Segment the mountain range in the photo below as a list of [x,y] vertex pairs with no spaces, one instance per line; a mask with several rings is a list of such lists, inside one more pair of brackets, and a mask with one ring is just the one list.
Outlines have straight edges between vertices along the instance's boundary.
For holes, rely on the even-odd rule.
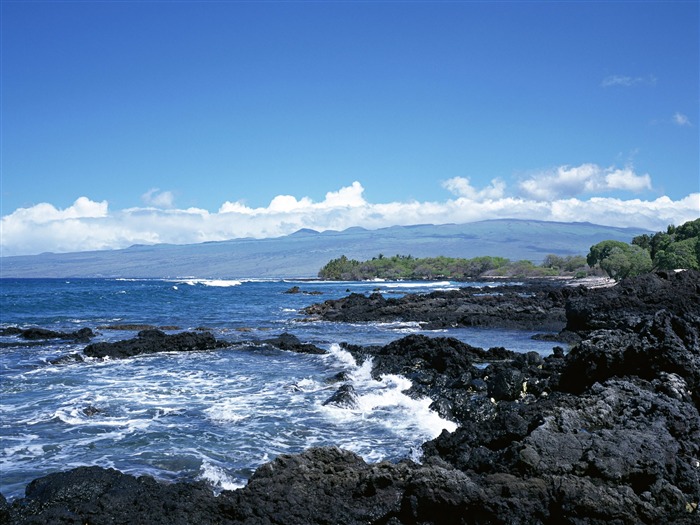
[[321,267],[329,261],[342,255],[359,260],[366,260],[379,255],[411,255],[415,257],[443,256],[469,258],[488,255],[505,257],[511,260],[528,260],[538,264],[548,255],[586,255],[593,244],[609,239],[630,242],[634,236],[652,232],[636,228],[619,228],[588,223],[571,223],[508,219],[499,219],[460,224],[396,226],[373,230],[356,227],[341,231],[318,231],[303,229],[284,237],[259,239],[246,238],[186,245],[161,244],[153,245],[134,245],[126,249],[0,257],[0,278],[17,278],[121,277],[126,278],[159,278],[182,277],[215,278],[314,278]]

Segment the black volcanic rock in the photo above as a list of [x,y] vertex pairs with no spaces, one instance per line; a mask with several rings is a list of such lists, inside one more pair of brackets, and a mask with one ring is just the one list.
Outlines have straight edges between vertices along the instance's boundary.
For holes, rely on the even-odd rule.
[[595,383],[614,377],[637,376],[650,380],[657,379],[663,374],[676,374],[685,381],[694,398],[696,406],[700,407],[700,272],[690,270],[682,272],[651,274],[625,281],[612,288],[600,291],[584,300],[583,296],[574,299],[566,306],[570,320],[566,328],[583,334],[586,338],[571,351],[561,378],[562,389],[573,392],[579,392]]
[[688,321],[698,323],[697,313],[700,308],[700,271],[694,270],[675,272],[664,272],[652,273],[624,280],[612,287],[596,289],[579,289],[577,294],[570,297],[566,305],[566,315],[567,319],[566,330],[584,335],[598,329],[615,329],[634,330],[642,320],[661,310],[665,310]]
[[260,342],[283,350],[300,353],[315,354],[325,354],[326,351],[309,343],[303,343],[295,336],[286,332],[277,337],[264,340]]
[[83,351],[86,356],[101,358],[126,358],[144,354],[175,351],[181,352],[186,351],[197,351],[210,350],[223,347],[227,344],[217,341],[211,333],[205,332],[182,332],[177,334],[169,335],[159,330],[151,329],[139,332],[136,338],[114,342],[99,342],[88,345]]
[[69,471],[52,474],[35,480],[27,486],[25,498],[14,502],[9,509],[10,517],[8,524],[50,524],[83,525],[87,523],[104,524],[108,523],[165,525],[214,524],[232,523],[225,517],[227,500],[216,498],[209,487],[203,483],[186,483],[162,484],[147,476],[136,477],[100,467],[80,467]]
[[377,292],[367,296],[355,293],[344,298],[311,305],[302,311],[310,318],[341,322],[382,322],[405,321],[420,322],[425,328],[432,329],[461,326],[494,327],[540,331],[560,331],[566,325],[565,306],[567,297],[579,293],[577,288],[564,288],[560,285],[548,283],[531,283],[523,286],[506,285],[495,288],[463,288],[459,290],[437,291],[427,294],[409,294],[399,298],[385,298]]
[[[524,396],[526,392],[539,393],[550,389],[549,378],[562,366],[561,357],[554,357],[543,360],[535,351],[524,354],[497,347],[485,350],[448,337],[429,337],[422,335],[410,335],[381,347],[355,347],[347,344],[345,348],[359,361],[372,357],[372,376],[377,379],[386,374],[399,374],[411,379],[412,385],[406,393],[415,397],[429,397],[435,401],[431,407],[444,417],[460,422],[491,413],[492,403],[489,398],[497,400],[512,400]],[[491,363],[486,368],[473,365]],[[478,393],[489,397],[473,397]]]
[[330,397],[326,401],[322,402],[324,406],[329,405],[333,405],[342,408],[355,409],[359,407],[357,394],[354,387],[350,384],[344,384]]
[[84,328],[71,332],[61,332],[38,327],[34,327],[23,329],[12,327],[0,329],[0,335],[9,336],[16,335],[23,339],[30,341],[39,341],[52,339],[56,339],[75,342],[87,342],[96,336],[90,328]]

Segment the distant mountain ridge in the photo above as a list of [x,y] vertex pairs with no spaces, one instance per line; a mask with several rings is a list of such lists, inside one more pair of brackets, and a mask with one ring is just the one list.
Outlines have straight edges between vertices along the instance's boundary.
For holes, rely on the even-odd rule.
[[508,219],[499,219],[460,224],[396,226],[373,230],[356,227],[341,231],[328,230],[321,232],[306,228],[283,237],[262,239],[247,238],[187,245],[160,244],[156,245],[135,245],[125,249],[6,257],[0,258],[0,277],[8,278],[97,277],[152,278],[189,277],[216,278],[315,278],[318,270],[330,260],[345,255],[350,258],[365,260],[378,255],[411,255],[415,257],[444,256],[470,258],[487,255],[505,257],[512,260],[526,259],[539,264],[546,255],[586,255],[593,244],[609,239],[630,242],[634,236],[652,232],[637,228],[619,228],[588,223],[571,223]]

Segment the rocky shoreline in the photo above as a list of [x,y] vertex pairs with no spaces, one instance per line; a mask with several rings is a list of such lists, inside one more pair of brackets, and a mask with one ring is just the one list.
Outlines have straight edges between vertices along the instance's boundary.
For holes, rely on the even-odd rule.
[[322,320],[336,322],[392,322],[396,321],[419,322],[424,329],[437,329],[459,327],[495,327],[507,329],[558,332],[566,325],[565,306],[568,298],[580,294],[583,287],[563,286],[562,282],[547,280],[535,280],[520,284],[506,283],[493,287],[466,287],[455,290],[437,291],[427,294],[409,294],[402,297],[386,298],[379,292],[367,296],[355,293],[343,298],[312,305],[303,310],[307,320]]
[[[297,455],[283,455],[257,469],[244,488],[215,495],[205,483],[159,483],[147,476],[135,477],[110,469],[83,467],[38,478],[27,487],[25,497],[9,503],[0,497],[0,523],[287,524],[602,524],[673,523],[692,525],[700,518],[700,271],[649,274],[606,288],[508,287],[486,296],[483,291],[445,292],[395,299],[354,296],[307,309],[306,315],[335,321],[398,320],[426,321],[428,326],[492,326],[497,320],[530,330],[560,331],[561,337],[579,341],[567,355],[561,348],[545,359],[534,353],[518,354],[502,348],[478,349],[450,338],[410,336],[381,347],[345,347],[359,360],[372,358],[373,374],[398,373],[412,379],[411,395],[432,397],[434,410],[460,424],[457,430],[425,443],[423,461],[369,464],[355,454],[335,448],[314,448]],[[268,343],[300,351],[315,351],[291,336],[282,336]],[[352,402],[352,389],[343,384],[328,402]],[[150,333],[139,338],[163,342],[168,336]],[[218,344],[202,334],[202,343],[210,350]],[[192,337],[175,334],[187,344]]]

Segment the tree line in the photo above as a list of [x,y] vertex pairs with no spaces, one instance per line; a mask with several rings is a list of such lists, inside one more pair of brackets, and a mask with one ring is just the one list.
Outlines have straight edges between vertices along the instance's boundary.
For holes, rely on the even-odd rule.
[[530,277],[559,275],[563,272],[586,272],[586,259],[582,256],[566,256],[548,255],[540,266],[528,261],[514,261],[501,257],[483,256],[469,259],[445,257],[418,258],[408,255],[396,255],[388,257],[381,254],[369,260],[361,261],[348,258],[344,255],[327,263],[318,273],[319,278],[326,280],[370,280],[375,279],[398,280],[430,280],[445,279],[455,281],[465,281],[486,275],[508,277]]
[[428,280],[445,279],[455,281],[464,281],[485,277],[543,277],[562,276],[581,277],[606,274],[616,280],[656,270],[667,270],[685,268],[700,269],[700,218],[677,227],[669,225],[666,231],[634,237],[631,243],[612,240],[603,241],[592,246],[587,256],[574,255],[560,256],[551,253],[538,265],[526,260],[512,261],[503,257],[482,256],[469,259],[446,257],[417,258],[410,255],[396,255],[387,257],[382,254],[365,261],[350,259],[344,255],[330,261],[318,271],[318,277],[325,280]]

